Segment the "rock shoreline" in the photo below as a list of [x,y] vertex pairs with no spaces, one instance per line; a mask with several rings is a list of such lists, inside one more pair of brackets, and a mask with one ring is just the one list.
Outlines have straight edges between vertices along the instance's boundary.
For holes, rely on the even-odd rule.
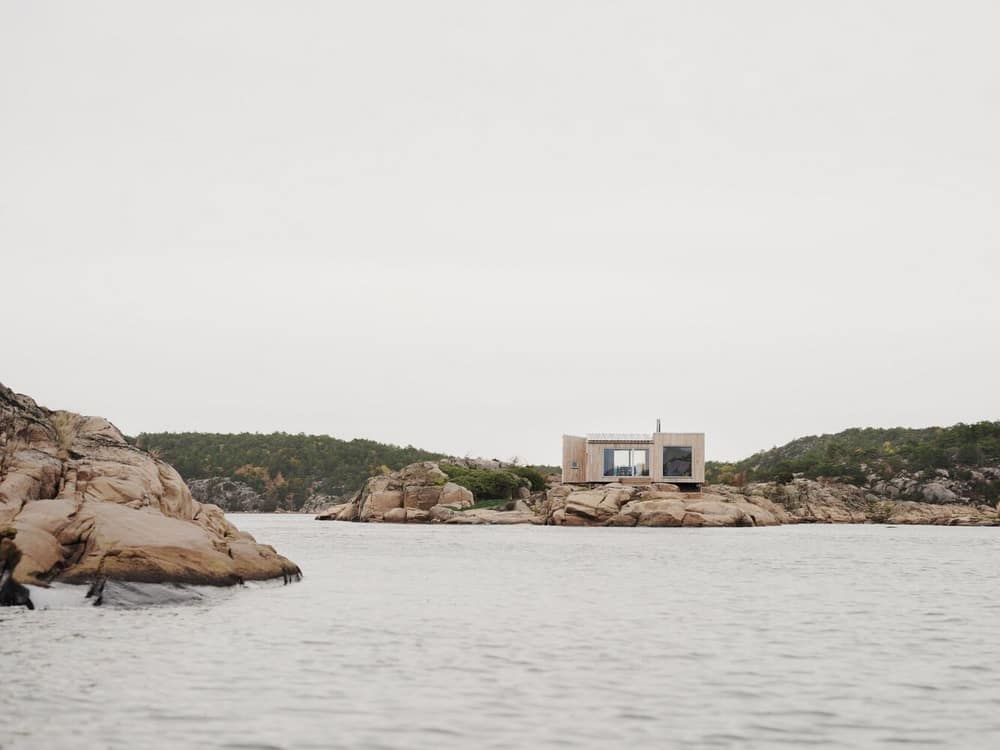
[[726,485],[707,485],[698,492],[683,491],[676,485],[666,483],[575,485],[552,482],[545,492],[532,493],[507,503],[508,509],[475,508],[471,494],[460,495],[436,462],[423,462],[395,472],[370,478],[349,501],[331,507],[314,518],[318,520],[397,523],[488,524],[525,524],[571,526],[719,527],[764,526],[809,523],[873,523],[1000,526],[997,508],[951,502],[936,503],[897,499],[848,484],[797,479],[785,484],[757,483],[740,488]]
[[300,567],[231,524],[217,506],[198,503],[173,467],[128,444],[121,432],[105,419],[46,409],[0,385],[0,592],[0,603],[25,603],[26,585],[45,586],[53,582],[85,584],[100,587],[107,580],[152,583],[229,586],[253,580],[280,579],[287,582],[301,577]]

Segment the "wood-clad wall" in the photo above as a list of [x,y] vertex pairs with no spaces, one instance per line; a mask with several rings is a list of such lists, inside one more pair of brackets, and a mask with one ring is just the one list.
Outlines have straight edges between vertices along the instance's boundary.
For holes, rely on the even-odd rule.
[[670,482],[675,480],[663,475],[663,448],[667,446],[680,446],[692,448],[692,478],[677,477],[676,480],[683,482],[704,483],[705,469],[705,441],[703,433],[654,433],[653,438],[653,453],[655,457],[651,461],[654,476],[659,480]]
[[[587,442],[585,437],[577,436],[563,435],[562,482],[567,483],[578,483],[586,481],[587,454],[586,450]],[[577,468],[572,468],[575,461]]]
[[586,444],[587,459],[586,482],[611,482],[618,481],[620,477],[603,477],[604,450],[609,448],[622,450],[633,449],[646,449],[650,468],[650,477],[645,479],[652,482],[654,466],[652,445],[648,442],[634,441],[625,441],[621,442],[590,442]]

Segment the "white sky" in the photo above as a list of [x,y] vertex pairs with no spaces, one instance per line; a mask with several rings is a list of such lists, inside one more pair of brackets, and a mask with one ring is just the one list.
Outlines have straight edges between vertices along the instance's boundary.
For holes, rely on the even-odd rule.
[[858,426],[918,426],[999,418],[1000,238],[1000,5],[994,2],[773,2],[467,2],[8,2],[0,4],[0,279],[5,324],[0,339],[0,381],[50,406],[108,416],[127,432],[170,430],[307,432],[370,438],[455,453],[558,463],[562,432],[651,431],[660,416],[665,429],[706,431],[710,459],[737,458],[798,436]]

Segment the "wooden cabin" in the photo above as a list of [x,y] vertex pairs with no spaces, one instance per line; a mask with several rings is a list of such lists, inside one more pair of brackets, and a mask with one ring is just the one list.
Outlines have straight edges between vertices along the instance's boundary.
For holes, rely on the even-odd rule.
[[581,436],[563,435],[562,482],[567,483],[589,483],[618,482],[632,484],[646,484],[654,482],[666,482],[679,485],[686,489],[695,489],[704,482],[705,465],[704,450],[704,433],[674,433],[658,431],[652,434],[610,433],[598,433]]

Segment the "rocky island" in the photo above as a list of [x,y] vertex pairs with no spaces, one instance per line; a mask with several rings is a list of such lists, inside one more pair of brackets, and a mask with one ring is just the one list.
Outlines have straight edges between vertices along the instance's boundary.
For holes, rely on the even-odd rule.
[[88,584],[98,602],[105,581],[228,586],[252,580],[295,580],[302,574],[298,566],[228,522],[219,507],[197,502],[173,466],[129,444],[119,430],[106,419],[47,409],[0,384],[0,604],[32,605],[28,586],[46,586],[54,582]]
[[369,478],[359,492],[315,517],[319,520],[401,523],[498,524],[524,523],[566,526],[641,526],[658,527],[767,526],[802,523],[870,523],[962,525],[1000,525],[996,507],[964,500],[947,486],[942,476],[919,487],[921,500],[900,498],[900,488],[911,489],[904,483],[878,483],[873,490],[845,483],[793,477],[786,481],[754,482],[741,487],[721,484],[707,485],[697,492],[683,491],[676,484],[660,483],[563,484],[551,477],[544,488],[533,491],[528,480],[520,479],[509,501],[477,504],[473,492],[450,480],[456,469],[503,473],[508,467],[496,461],[453,459],[448,462],[422,462]]

